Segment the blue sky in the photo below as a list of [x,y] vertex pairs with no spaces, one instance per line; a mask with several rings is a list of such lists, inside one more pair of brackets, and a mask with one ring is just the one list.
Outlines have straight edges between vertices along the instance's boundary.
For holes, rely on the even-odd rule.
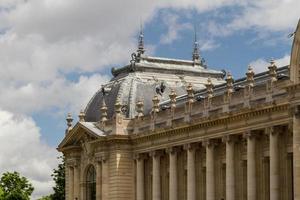
[[289,33],[293,32],[300,16],[300,0],[203,0],[144,1],[132,0],[127,1],[67,0],[0,0],[0,136],[0,172],[16,170],[29,177],[36,187],[34,198],[51,192],[51,169],[57,165],[56,157],[58,154],[55,148],[64,136],[66,113],[71,112],[76,123],[80,109],[84,109],[88,101],[101,85],[109,80],[111,67],[120,67],[129,62],[131,53],[136,50],[138,33],[142,22],[144,32],[147,55],[191,60],[195,27],[202,56],[210,68],[229,70],[235,78],[243,77],[250,63],[258,73],[267,69],[269,59],[274,58],[278,66],[287,65],[289,61],[292,39],[287,37]]

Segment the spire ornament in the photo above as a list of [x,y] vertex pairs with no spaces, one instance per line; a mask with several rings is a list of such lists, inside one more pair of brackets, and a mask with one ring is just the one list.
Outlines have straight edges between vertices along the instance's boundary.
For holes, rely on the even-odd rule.
[[138,55],[136,56],[139,56],[143,54],[144,54],[145,51],[144,46],[144,37],[143,28],[141,24],[140,31],[138,42],[138,49],[137,51]]
[[197,39],[197,35],[196,30],[195,28],[194,39],[194,46],[192,58],[195,64],[196,63],[200,63],[200,59],[199,46]]

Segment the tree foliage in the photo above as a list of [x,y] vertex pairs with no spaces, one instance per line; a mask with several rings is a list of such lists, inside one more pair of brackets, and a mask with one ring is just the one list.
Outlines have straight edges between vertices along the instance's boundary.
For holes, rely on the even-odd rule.
[[54,193],[50,195],[51,199],[60,200],[65,200],[65,160],[63,156],[61,156],[57,158],[60,159],[61,159],[61,163],[58,164],[58,168],[53,170],[53,172],[52,176],[55,183],[55,186],[53,187]]
[[25,177],[21,177],[19,173],[17,172],[6,172],[1,176],[0,183],[0,199],[3,200],[29,200],[32,193],[34,189],[32,185]]

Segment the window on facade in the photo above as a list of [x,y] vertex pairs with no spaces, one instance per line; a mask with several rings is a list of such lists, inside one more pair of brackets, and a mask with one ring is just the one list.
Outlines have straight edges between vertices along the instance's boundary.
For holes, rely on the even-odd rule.
[[86,194],[87,200],[96,200],[96,173],[95,168],[91,165],[88,169],[86,179]]

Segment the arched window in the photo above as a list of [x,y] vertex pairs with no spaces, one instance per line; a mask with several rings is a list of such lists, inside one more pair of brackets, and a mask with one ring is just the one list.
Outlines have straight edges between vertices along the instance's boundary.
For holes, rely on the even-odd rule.
[[89,200],[96,200],[96,171],[94,167],[94,166],[90,165],[87,171],[86,180],[86,199]]

